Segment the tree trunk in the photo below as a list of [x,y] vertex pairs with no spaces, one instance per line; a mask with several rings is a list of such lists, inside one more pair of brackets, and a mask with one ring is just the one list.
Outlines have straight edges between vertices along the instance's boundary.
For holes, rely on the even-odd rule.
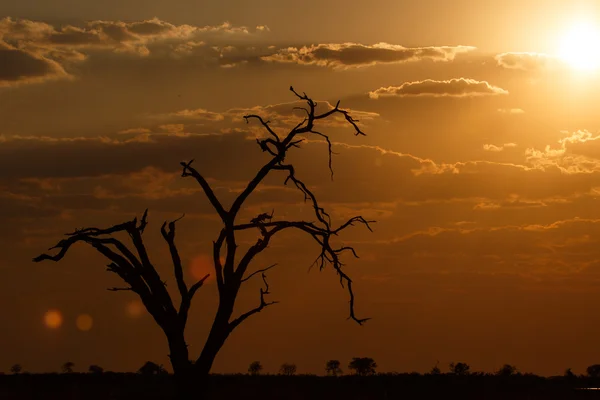
[[188,349],[185,340],[183,330],[175,327],[170,330],[165,332],[167,336],[170,353],[169,355],[174,374],[175,396],[176,400],[191,400],[189,399],[201,400],[205,399],[204,392],[205,384],[207,380],[207,376],[201,376],[194,371],[193,364],[190,362]]
[[175,329],[172,331],[166,332],[170,352],[169,356],[173,370],[176,375],[181,373],[185,374],[192,367],[189,358],[189,354],[186,342],[185,342],[183,330],[179,329]]
[[228,324],[228,319],[222,319],[217,316],[208,337],[200,356],[193,367],[199,375],[209,374],[217,354],[224,344],[230,333],[230,330]]
[[174,381],[176,389],[175,394],[176,395],[175,400],[208,400],[209,383],[209,374],[203,374],[193,368],[174,374]]

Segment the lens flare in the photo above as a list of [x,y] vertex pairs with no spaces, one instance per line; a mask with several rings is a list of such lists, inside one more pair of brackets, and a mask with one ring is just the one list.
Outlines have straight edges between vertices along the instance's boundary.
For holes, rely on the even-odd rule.
[[126,312],[130,317],[135,318],[142,316],[145,310],[143,303],[139,300],[133,300],[129,302],[128,302],[126,306]]
[[[205,282],[207,283],[213,280],[214,275],[213,258],[206,255],[201,254],[193,258],[189,264],[188,271],[191,277],[195,280],[199,280],[208,274],[210,275]],[[225,260],[221,260],[222,264]]]
[[60,327],[62,325],[63,321],[63,317],[60,311],[55,309],[50,309],[45,313],[44,318],[44,322],[47,327],[52,329],[56,329]]
[[76,324],[77,328],[81,331],[88,331],[92,328],[93,324],[93,319],[90,315],[86,314],[80,314],[76,319]]

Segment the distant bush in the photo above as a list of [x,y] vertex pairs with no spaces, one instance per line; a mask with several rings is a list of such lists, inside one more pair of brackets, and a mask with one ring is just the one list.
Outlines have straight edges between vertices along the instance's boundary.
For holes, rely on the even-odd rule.
[[361,376],[374,375],[376,372],[377,365],[373,359],[368,357],[354,357],[348,365],[348,369],[355,371],[355,374]]
[[260,374],[263,369],[263,368],[262,364],[258,361],[254,361],[249,365],[248,369],[248,373],[251,375],[255,376]]

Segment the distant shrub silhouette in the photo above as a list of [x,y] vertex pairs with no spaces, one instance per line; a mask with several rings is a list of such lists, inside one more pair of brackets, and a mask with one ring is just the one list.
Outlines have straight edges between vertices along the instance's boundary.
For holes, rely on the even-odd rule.
[[439,367],[438,368],[439,361],[437,361],[434,367],[433,366],[429,373],[432,375],[440,375],[441,373],[441,371]]
[[326,362],[325,369],[328,376],[337,376],[342,374],[343,372],[341,368],[340,367],[341,364],[339,360],[330,360]]
[[17,363],[11,366],[10,371],[13,374],[20,374],[22,371],[23,370],[22,365]]
[[97,365],[90,365],[88,369],[88,372],[94,374],[102,374],[104,371],[105,370],[101,367]]
[[376,372],[377,365],[373,359],[368,357],[354,357],[348,365],[349,369],[354,371],[356,375],[365,376],[370,375],[374,375]]
[[576,375],[573,373],[571,368],[567,368],[565,371],[563,376],[566,378],[571,379],[576,378]]
[[63,373],[73,373],[73,367],[76,365],[72,362],[68,361],[69,362],[65,362],[62,366],[61,369]]
[[280,366],[280,367],[279,371],[281,375],[290,376],[292,376],[296,374],[297,368],[295,364],[285,363]]
[[263,368],[262,364],[258,361],[254,361],[249,365],[248,369],[248,373],[251,375],[255,376],[260,374],[263,369]]
[[457,362],[459,363],[451,363],[449,364],[449,368],[451,373],[457,375],[468,375],[470,372],[470,367],[468,364],[461,362]]
[[517,373],[517,369],[516,366],[508,364],[504,364],[497,372],[496,370],[496,375],[501,376],[509,376],[513,375]]
[[138,371],[139,374],[144,375],[161,375],[168,374],[168,373],[161,363],[161,365],[159,365],[151,361],[147,361]]
[[586,372],[589,377],[596,378],[600,377],[600,364],[593,364],[595,365],[588,366],[586,370]]

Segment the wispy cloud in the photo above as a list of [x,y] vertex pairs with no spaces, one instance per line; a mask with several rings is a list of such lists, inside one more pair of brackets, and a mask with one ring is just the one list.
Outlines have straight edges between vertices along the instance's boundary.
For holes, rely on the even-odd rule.
[[369,92],[369,97],[373,99],[378,99],[381,97],[398,97],[421,96],[444,97],[467,97],[476,96],[507,95],[508,91],[499,87],[491,85],[486,81],[479,81],[474,79],[464,78],[456,78],[448,80],[438,80],[428,79],[420,81],[406,82],[398,86],[382,87],[373,91]]
[[411,62],[423,60],[444,61],[452,61],[459,54],[474,50],[474,47],[466,46],[453,46],[421,47],[409,48],[398,45],[383,43],[368,45],[357,43],[331,43],[306,46],[300,48],[292,47],[281,49],[274,54],[261,58],[266,61],[284,63],[294,63],[302,65],[312,65],[342,69],[370,66],[380,64]]

